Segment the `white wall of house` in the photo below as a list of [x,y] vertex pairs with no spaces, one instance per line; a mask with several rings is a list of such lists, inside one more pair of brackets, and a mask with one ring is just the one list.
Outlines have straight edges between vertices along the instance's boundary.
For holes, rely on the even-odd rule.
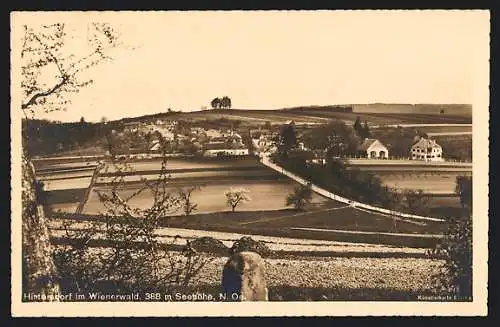
[[240,155],[248,155],[249,153],[248,148],[243,148],[245,149],[215,149],[205,150],[204,155],[207,156],[212,157],[217,156],[220,152],[220,154],[231,155],[239,156]]
[[369,158],[375,158],[379,159],[388,158],[389,154],[388,150],[383,144],[378,141],[375,141],[366,151],[368,159]]
[[442,148],[440,145],[434,145],[430,147],[426,147],[420,146],[417,144],[413,146],[412,145],[410,152],[411,157],[413,160],[436,161],[444,161],[443,157]]

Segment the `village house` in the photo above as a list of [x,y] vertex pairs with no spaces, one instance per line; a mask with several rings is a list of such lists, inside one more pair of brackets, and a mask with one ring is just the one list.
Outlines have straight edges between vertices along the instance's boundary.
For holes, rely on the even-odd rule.
[[442,147],[438,144],[437,144],[435,140],[423,138],[420,138],[415,144],[411,146],[410,151],[410,155],[411,159],[415,160],[434,161],[443,161],[442,152]]
[[227,156],[241,156],[249,154],[248,148],[241,144],[232,144],[222,143],[216,142],[218,143],[206,143],[203,147],[203,155],[208,157]]
[[255,148],[255,152],[259,153],[262,152],[272,152],[276,151],[276,148],[273,140],[271,135],[262,134],[257,138],[252,138],[253,147]]
[[154,141],[149,150],[152,152],[156,152],[160,151],[161,147],[161,145],[159,141]]
[[326,151],[324,150],[313,150],[312,153],[312,158],[306,161],[309,163],[320,164],[326,164]]
[[358,149],[359,154],[365,157],[373,159],[387,159],[389,155],[389,152],[386,146],[376,139],[366,138],[362,143],[362,144],[358,146],[357,151]]

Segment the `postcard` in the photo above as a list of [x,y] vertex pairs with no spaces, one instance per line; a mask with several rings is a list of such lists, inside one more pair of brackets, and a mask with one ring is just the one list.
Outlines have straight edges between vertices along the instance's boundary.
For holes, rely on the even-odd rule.
[[68,316],[487,316],[488,254],[489,12],[485,10],[349,10],[284,11],[121,11],[11,12],[11,182],[12,316]]

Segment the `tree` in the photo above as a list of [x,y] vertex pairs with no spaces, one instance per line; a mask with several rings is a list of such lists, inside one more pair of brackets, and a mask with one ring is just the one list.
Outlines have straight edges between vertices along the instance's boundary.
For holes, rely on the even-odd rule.
[[428,206],[427,205],[431,199],[426,195],[424,194],[423,190],[413,191],[415,190],[406,190],[404,192],[404,196],[408,208],[412,214],[424,214],[427,210]]
[[360,131],[360,137],[364,139],[366,138],[370,138],[371,135],[369,127],[367,121],[366,122],[365,120],[364,125]]
[[153,134],[152,136],[151,132],[146,132],[148,133],[144,134],[144,139],[146,143],[146,147],[148,151],[150,148],[151,143],[153,138]]
[[86,122],[83,116],[81,117],[79,122],[81,123],[79,124],[85,124]]
[[[96,192],[105,209],[97,220],[85,222],[88,228],[76,229],[74,221],[64,220],[63,226],[69,245],[58,248],[54,256],[66,292],[77,292],[82,293],[95,292],[119,294],[134,292],[153,292],[170,291],[171,286],[187,286],[192,278],[212,259],[196,253],[188,241],[182,252],[175,253],[168,249],[173,244],[165,243],[158,234],[158,229],[183,205],[175,194],[170,192],[170,176],[167,170],[167,158],[163,152],[160,172],[155,180],[141,178],[143,185],[131,195],[124,197],[123,190],[125,181],[123,176],[128,172],[134,172],[128,163],[113,158],[110,164],[114,172],[110,177],[110,188]],[[152,204],[145,208],[134,207],[130,205],[131,200],[144,192],[149,192],[153,199]],[[96,250],[91,243],[105,235],[106,250]]]
[[228,96],[224,96],[220,101],[220,107],[226,109],[230,109],[231,107],[231,100]]
[[93,79],[86,77],[83,73],[95,66],[105,61],[113,59],[107,54],[109,50],[122,44],[117,32],[112,26],[106,23],[92,22],[88,27],[88,53],[79,57],[69,53],[64,53],[65,47],[69,38],[66,32],[66,25],[62,23],[34,27],[24,25],[23,45],[21,55],[23,62],[21,69],[23,78],[21,86],[25,100],[22,104],[22,109],[25,114],[30,111],[33,115],[36,109],[40,109],[47,112],[65,109],[71,103],[70,94],[79,92],[81,88],[89,86],[93,83]]
[[359,136],[362,130],[362,128],[360,116],[357,116],[357,117],[354,124],[353,123],[353,127],[355,131]]
[[213,109],[221,108],[221,99],[217,97],[218,98],[214,98],[211,102],[211,105]]
[[100,123],[105,124],[109,121],[108,120],[107,117],[103,116],[102,118],[101,116]]
[[[57,23],[49,25],[35,26],[22,25],[23,33],[21,53],[21,93],[23,97],[21,109],[26,119],[30,113],[32,119],[39,110],[46,112],[65,110],[71,102],[71,94],[79,92],[80,89],[92,84],[93,80],[87,77],[83,73],[100,63],[111,59],[106,51],[121,44],[115,30],[107,23],[93,23],[87,25],[88,35],[88,50],[87,54],[80,56],[65,51],[68,37],[64,23]],[[23,205],[23,227],[22,231],[23,247],[23,292],[38,294],[53,295],[59,293],[59,286],[55,279],[55,269],[46,221],[37,202],[38,194],[33,186],[37,183],[31,159],[31,154],[27,146],[29,137],[34,132],[28,128],[22,130],[23,142],[23,185],[22,189]],[[54,296],[47,299],[54,300]]]
[[252,200],[251,199],[249,195],[248,196],[249,190],[242,188],[235,188],[231,187],[229,190],[224,193],[226,197],[226,202],[229,207],[231,207],[232,211],[233,212],[234,212],[236,207],[242,203],[248,202]]
[[286,201],[286,206],[293,205],[295,209],[301,211],[307,208],[310,203],[312,199],[312,194],[311,183],[295,187],[294,192],[288,195]]
[[278,150],[278,153],[282,155],[287,156],[289,152],[293,149],[297,147],[298,143],[296,130],[294,126],[290,124],[282,126],[280,133],[276,135],[274,141]]
[[190,215],[193,211],[197,210],[198,205],[193,203],[191,198],[193,193],[196,191],[200,190],[200,186],[195,186],[187,188],[182,189],[182,188],[178,190],[178,194],[180,198],[183,209],[184,212],[186,216]]
[[464,197],[463,202],[468,210],[461,216],[448,218],[448,227],[441,242],[432,250],[427,252],[432,258],[446,261],[441,271],[434,276],[437,286],[449,294],[459,296],[461,300],[472,300],[472,270],[473,266],[472,237],[473,228],[472,221],[472,203],[468,202],[471,198],[467,192],[460,191],[468,188],[472,194],[471,178],[460,176],[456,181],[456,188],[461,198]]
[[472,181],[472,177],[466,176],[457,176],[456,179],[455,193],[459,196],[461,205],[463,209],[468,209],[466,210],[471,211],[472,207],[472,201],[473,191],[472,193],[473,186]]

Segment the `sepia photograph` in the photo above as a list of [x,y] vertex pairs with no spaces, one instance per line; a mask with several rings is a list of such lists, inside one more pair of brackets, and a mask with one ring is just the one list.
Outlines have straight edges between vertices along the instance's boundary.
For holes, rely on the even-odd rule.
[[489,11],[483,10],[328,10],[320,11],[123,11],[11,12],[11,62],[12,314],[18,316],[176,316],[483,315],[487,314],[488,226]]

